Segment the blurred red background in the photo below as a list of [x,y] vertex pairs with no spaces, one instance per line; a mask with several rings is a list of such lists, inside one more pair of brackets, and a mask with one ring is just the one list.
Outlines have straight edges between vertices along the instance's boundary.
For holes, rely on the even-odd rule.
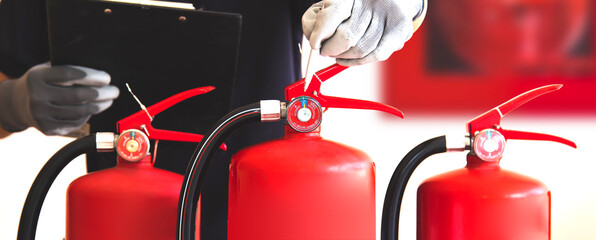
[[594,4],[589,0],[429,0],[429,7],[425,22],[403,49],[382,64],[383,72],[383,101],[408,113],[440,113],[483,112],[525,91],[544,85],[558,83],[565,84],[561,90],[536,99],[517,111],[565,114],[596,114],[596,65],[594,49]]

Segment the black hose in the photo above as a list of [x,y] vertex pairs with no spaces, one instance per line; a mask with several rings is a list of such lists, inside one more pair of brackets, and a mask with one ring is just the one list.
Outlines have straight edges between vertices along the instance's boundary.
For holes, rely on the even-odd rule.
[[398,239],[399,218],[401,203],[408,180],[418,165],[427,158],[434,154],[446,152],[447,150],[445,136],[441,136],[426,141],[420,144],[410,151],[401,161],[394,172],[390,181],[385,197],[382,215],[381,232],[381,239],[383,240]]
[[20,220],[17,238],[17,240],[34,240],[36,232],[37,224],[43,203],[48,192],[52,184],[60,172],[75,158],[85,153],[96,152],[96,139],[95,135],[89,135],[84,137],[77,139],[63,147],[51,157],[41,170],[34,181],[28,194],[23,208]]
[[194,232],[195,228],[197,203],[203,186],[207,170],[217,149],[226,138],[236,129],[248,123],[259,121],[261,116],[259,103],[254,103],[237,109],[231,112],[219,120],[219,121],[205,136],[196,149],[186,170],[180,195],[178,213],[177,240],[195,240]]

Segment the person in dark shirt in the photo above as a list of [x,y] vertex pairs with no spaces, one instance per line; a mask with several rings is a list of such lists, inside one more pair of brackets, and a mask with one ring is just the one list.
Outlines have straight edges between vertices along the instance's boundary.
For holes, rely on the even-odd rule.
[[[327,0],[316,3],[312,1],[278,0],[245,1],[237,0],[206,0],[199,3],[205,10],[238,13],[242,15],[242,31],[235,84],[231,98],[231,109],[265,99],[284,100],[284,87],[301,78],[301,56],[298,44],[306,36],[313,49],[320,49],[321,55],[333,57],[342,65],[358,65],[387,59],[393,52],[401,49],[422,21],[426,7],[425,0]],[[109,85],[109,73],[80,66],[53,66],[49,65],[49,50],[45,0],[0,0],[0,138],[33,126],[48,135],[63,135],[85,123],[91,115],[96,114],[108,108],[119,93],[118,89]],[[283,136],[280,122],[278,127],[255,125],[238,130],[226,142],[230,149],[219,157],[228,161],[215,161],[210,168],[202,195],[201,236],[207,239],[224,239],[226,235],[228,166],[231,155],[241,148]],[[156,166],[183,174],[188,162],[160,163],[158,158]],[[189,155],[178,159],[189,159]]]

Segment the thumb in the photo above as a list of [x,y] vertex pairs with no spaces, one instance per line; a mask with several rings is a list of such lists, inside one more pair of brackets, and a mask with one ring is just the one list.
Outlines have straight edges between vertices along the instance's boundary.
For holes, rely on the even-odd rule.
[[303,14],[302,19],[302,25],[303,33],[307,39],[310,39],[310,37],[315,25],[316,19],[317,14],[321,11],[322,2],[319,2],[314,4]]
[[320,5],[313,5],[313,8],[319,9],[315,14],[314,25],[309,38],[310,44],[313,49],[320,49],[322,42],[333,36],[336,30],[341,23],[350,17],[353,5],[353,1],[337,0],[326,0]]

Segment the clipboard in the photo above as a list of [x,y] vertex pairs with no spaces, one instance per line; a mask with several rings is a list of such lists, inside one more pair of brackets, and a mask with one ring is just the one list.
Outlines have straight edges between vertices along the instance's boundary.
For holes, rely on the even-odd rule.
[[112,76],[111,84],[119,87],[120,95],[109,109],[90,118],[90,132],[115,131],[117,121],[141,109],[125,86],[127,82],[145,106],[149,106],[174,94],[193,88],[204,86],[216,86],[214,91],[185,101],[157,115],[152,124],[155,128],[196,133],[203,133],[214,123],[228,111],[234,82],[241,29],[241,15],[229,13],[195,10],[192,4],[179,3],[159,4],[164,2],[151,1],[77,0],[47,0],[48,25],[51,61],[53,65],[71,64],[89,67],[106,71]]

